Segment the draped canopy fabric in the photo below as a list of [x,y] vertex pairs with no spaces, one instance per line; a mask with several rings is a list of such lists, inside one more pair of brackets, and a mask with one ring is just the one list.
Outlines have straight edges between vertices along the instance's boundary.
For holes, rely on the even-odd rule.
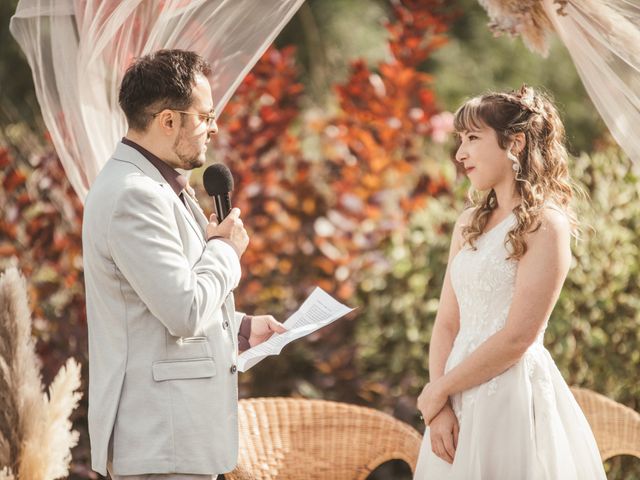
[[195,51],[209,61],[212,67],[211,82],[216,113],[220,113],[240,82],[300,6],[304,0],[20,0],[10,26],[11,32],[23,50],[31,67],[37,96],[45,122],[69,180],[80,198],[84,199],[90,185],[126,130],[126,121],[118,103],[118,89],[123,75],[134,58],[162,48],[177,48]]
[[491,18],[490,28],[497,33],[507,33],[521,36],[529,48],[542,54],[546,55],[548,34],[555,31],[569,52],[587,92],[616,141],[635,164],[640,164],[640,137],[634,129],[640,124],[640,3],[636,0],[479,0]]
[[551,0],[544,0],[545,9],[551,20],[554,28],[569,52],[587,92],[616,141],[636,165],[640,164],[640,136],[636,129],[640,124],[640,3],[635,0],[567,0],[559,13]]

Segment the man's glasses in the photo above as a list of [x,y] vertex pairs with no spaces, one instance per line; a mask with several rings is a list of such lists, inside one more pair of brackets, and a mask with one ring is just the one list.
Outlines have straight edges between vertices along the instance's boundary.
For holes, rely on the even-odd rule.
[[[183,111],[172,109],[164,109],[169,110],[179,113],[189,115],[197,115],[202,121],[206,121],[207,128],[211,128],[216,120],[216,117],[214,113],[204,114],[203,113]],[[162,112],[158,112],[152,115],[154,118]]]

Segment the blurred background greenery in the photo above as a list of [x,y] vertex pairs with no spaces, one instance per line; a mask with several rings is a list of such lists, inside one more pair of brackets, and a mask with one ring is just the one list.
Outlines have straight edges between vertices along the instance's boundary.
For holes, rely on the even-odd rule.
[[[330,399],[373,406],[422,429],[415,412],[415,399],[428,378],[427,353],[446,262],[452,225],[461,209],[468,184],[452,164],[453,141],[438,142],[417,126],[398,138],[389,156],[395,165],[403,157],[412,157],[393,180],[368,188],[367,211],[380,216],[376,194],[394,188],[400,196],[427,198],[407,209],[401,226],[385,230],[379,218],[373,224],[378,235],[371,238],[366,217],[350,216],[330,199],[352,172],[346,164],[354,154],[364,172],[369,172],[364,156],[354,153],[348,138],[339,143],[329,139],[334,131],[368,130],[367,119],[355,125],[340,87],[366,88],[358,84],[354,60],[361,60],[370,75],[382,74],[384,64],[393,61],[390,34],[384,23],[393,19],[395,2],[384,0],[308,0],[275,42],[278,50],[295,45],[293,56],[269,60],[303,87],[300,93],[283,92],[276,105],[293,113],[281,124],[263,127],[268,146],[255,150],[226,126],[245,119],[239,105],[256,101],[242,86],[221,122],[221,138],[237,139],[234,151],[215,150],[210,156],[230,164],[239,176],[237,200],[246,203],[258,239],[279,235],[274,262],[255,254],[246,283],[264,288],[248,288],[238,302],[244,310],[268,311],[284,319],[316,280],[359,312],[320,333],[289,346],[281,356],[265,361],[240,378],[242,396],[280,395]],[[575,207],[586,227],[583,240],[573,243],[573,267],[547,329],[546,344],[569,384],[593,389],[638,411],[640,407],[638,372],[640,368],[640,206],[638,174],[623,153],[616,147],[585,92],[566,50],[555,40],[546,59],[528,51],[519,39],[491,36],[485,12],[476,1],[437,2],[446,26],[446,42],[410,68],[427,76],[417,91],[429,93],[431,113],[454,111],[463,100],[484,91],[516,88],[523,82],[546,90],[554,97],[564,119],[572,156],[571,173],[591,196],[576,201]],[[72,193],[46,135],[34,94],[30,71],[7,26],[18,0],[6,0],[0,4],[0,172],[2,215],[0,219],[0,269],[17,262],[33,286],[34,325],[47,382],[69,354],[87,363],[80,241],[81,205]],[[277,171],[276,184],[287,185],[307,170],[317,174],[297,192],[292,205],[258,210],[247,193],[251,180],[261,179],[262,171]],[[315,217],[356,224],[334,258],[327,243],[305,241],[316,234]],[[74,420],[82,439],[74,454],[72,478],[98,478],[89,468],[84,404]],[[640,461],[618,456],[605,464],[610,479],[640,480]],[[296,219],[282,231],[260,230],[281,211]],[[371,478],[408,478],[406,469],[396,464],[382,469]],[[257,65],[254,78],[268,80],[269,69]],[[252,173],[241,170],[248,157],[254,163]],[[381,127],[371,127],[375,139]],[[364,235],[370,242],[353,241]]]

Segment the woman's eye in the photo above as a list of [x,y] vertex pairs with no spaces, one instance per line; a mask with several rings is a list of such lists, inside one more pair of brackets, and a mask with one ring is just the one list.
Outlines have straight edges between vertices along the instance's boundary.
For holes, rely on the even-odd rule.
[[470,140],[474,140],[479,138],[475,135],[469,135],[468,138]]

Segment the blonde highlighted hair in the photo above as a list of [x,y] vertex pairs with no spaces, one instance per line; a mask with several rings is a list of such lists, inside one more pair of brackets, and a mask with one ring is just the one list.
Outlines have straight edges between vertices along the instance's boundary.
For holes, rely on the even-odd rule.
[[[540,226],[543,209],[549,202],[561,209],[568,216],[574,237],[579,237],[579,225],[570,204],[575,192],[583,193],[573,184],[568,171],[568,156],[565,144],[565,133],[563,124],[553,103],[545,94],[524,85],[517,91],[489,93],[469,99],[455,113],[454,127],[458,133],[488,127],[495,130],[499,147],[504,150],[509,149],[516,134],[523,133],[526,141],[525,147],[516,155],[521,169],[516,174],[516,190],[521,199],[520,203],[513,211],[517,219],[517,225],[507,233],[507,242],[511,248],[509,258],[517,261],[527,252],[526,234],[537,230]],[[468,198],[474,208],[469,224],[462,229],[463,241],[475,250],[475,241],[484,231],[492,212],[497,206],[497,196],[493,189],[485,193],[477,192],[472,189]]]

